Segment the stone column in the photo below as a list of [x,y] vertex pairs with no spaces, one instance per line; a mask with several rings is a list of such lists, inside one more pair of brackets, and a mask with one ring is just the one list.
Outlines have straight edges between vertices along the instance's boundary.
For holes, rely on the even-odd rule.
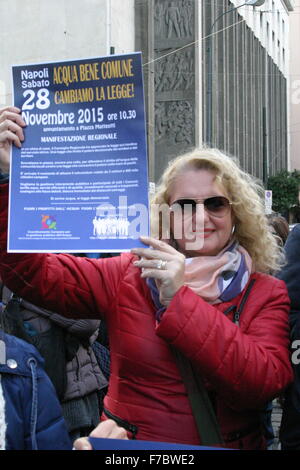
[[[157,181],[170,159],[194,147],[196,140],[195,124],[196,120],[195,68],[195,51],[196,25],[198,29],[200,24],[196,21],[195,0],[155,0],[147,1],[138,0],[136,4],[136,19],[137,49],[139,44],[144,55],[144,63],[145,89],[148,94],[146,102],[147,106],[149,165],[149,177]],[[197,117],[198,129],[200,120],[198,111]],[[202,92],[198,90],[197,96]]]

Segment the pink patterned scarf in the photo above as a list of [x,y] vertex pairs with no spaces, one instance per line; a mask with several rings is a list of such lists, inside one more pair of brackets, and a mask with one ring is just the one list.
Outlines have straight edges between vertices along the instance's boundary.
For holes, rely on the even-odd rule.
[[231,241],[217,256],[202,256],[186,259],[185,278],[185,284],[193,290],[196,294],[200,296],[209,303],[214,304],[228,301],[237,296],[244,288],[248,281],[250,276],[254,269],[251,258],[247,251],[236,241]]

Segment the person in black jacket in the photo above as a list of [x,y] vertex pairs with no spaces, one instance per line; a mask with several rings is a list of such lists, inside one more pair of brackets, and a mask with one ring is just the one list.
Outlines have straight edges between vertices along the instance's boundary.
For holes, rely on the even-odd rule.
[[279,436],[282,450],[300,450],[300,224],[297,224],[288,237],[285,247],[287,262],[278,275],[278,278],[284,280],[287,286],[291,302],[290,318],[291,336],[291,344],[292,354],[291,356],[295,377],[293,382],[286,391],[283,408],[282,421]]
[[[15,336],[35,346],[43,358],[45,371],[53,383],[62,408],[62,412],[72,441],[77,438],[89,434],[98,424],[102,410],[102,403],[108,382],[99,367],[98,362],[92,347],[97,337],[100,320],[75,320],[63,318],[55,313],[38,307],[24,300],[17,297],[8,289],[4,285],[2,295],[3,308],[0,312],[0,326],[7,333]],[[98,353],[102,357],[104,348]]]

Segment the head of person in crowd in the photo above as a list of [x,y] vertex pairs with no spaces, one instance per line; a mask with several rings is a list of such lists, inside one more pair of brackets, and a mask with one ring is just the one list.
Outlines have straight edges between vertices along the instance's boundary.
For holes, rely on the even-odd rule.
[[[215,149],[197,149],[171,161],[162,178],[152,202],[152,229],[153,235],[168,242],[187,257],[206,256],[216,255],[235,241],[241,246],[246,249],[252,259],[256,271],[269,272],[279,268],[281,258],[276,240],[270,231],[265,217],[263,200],[264,190],[260,184],[252,177],[243,171],[236,160]],[[167,224],[167,207],[169,211],[171,222]]]
[[267,216],[268,221],[271,228],[272,233],[276,236],[278,244],[283,247],[285,243],[289,234],[289,225],[286,219],[283,216],[275,214],[271,214]]

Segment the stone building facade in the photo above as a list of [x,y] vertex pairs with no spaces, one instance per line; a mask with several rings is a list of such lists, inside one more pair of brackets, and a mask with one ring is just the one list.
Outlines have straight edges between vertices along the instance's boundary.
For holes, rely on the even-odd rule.
[[[150,179],[157,181],[167,163],[171,158],[200,144],[216,147],[238,157],[243,168],[265,182],[267,177],[288,166],[288,105],[287,98],[288,76],[286,63],[288,50],[283,42],[288,35],[288,25],[289,9],[286,2],[278,0],[268,0],[259,7],[230,10],[244,2],[225,0],[136,0],[136,49],[143,50],[149,136]],[[280,32],[283,23],[285,27],[284,33]],[[217,23],[211,28],[217,18]]]
[[[292,9],[292,0],[265,0],[260,7],[240,7],[245,0],[52,0],[27,0],[21,8],[19,0],[0,1],[0,38],[2,46],[0,57],[0,106],[11,103],[11,86],[10,65],[17,64],[53,61],[142,51],[147,115],[149,166],[150,181],[157,182],[168,161],[174,156],[203,143],[216,146],[239,158],[244,168],[264,181],[269,175],[289,166],[288,100],[287,95],[288,87],[289,16]],[[297,90],[292,89],[293,94],[298,99]],[[227,14],[234,6],[238,8]],[[212,24],[218,19],[213,29]]]

